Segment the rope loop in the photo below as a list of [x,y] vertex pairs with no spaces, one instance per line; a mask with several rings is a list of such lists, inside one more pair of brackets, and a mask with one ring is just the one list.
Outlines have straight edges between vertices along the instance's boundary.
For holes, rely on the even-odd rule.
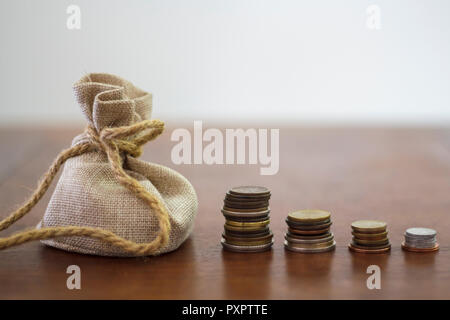
[[105,152],[107,156],[112,169],[120,184],[125,187],[147,203],[158,218],[159,224],[159,230],[154,240],[148,243],[136,243],[123,238],[107,230],[99,228],[71,226],[47,227],[20,232],[9,237],[0,238],[0,250],[34,240],[42,240],[60,237],[75,236],[84,236],[98,239],[138,256],[158,254],[160,249],[168,244],[171,227],[168,211],[164,204],[155,196],[149,192],[135,179],[127,174],[123,168],[121,153],[126,153],[133,157],[139,157],[142,153],[142,146],[160,135],[164,129],[164,123],[159,120],[145,120],[132,125],[112,128],[107,127],[98,132],[94,127],[90,126],[85,131],[90,138],[90,142],[82,143],[62,151],[57,157],[28,201],[18,209],[0,222],[0,231],[6,229],[29,212],[39,201],[48,189],[57,173],[66,160],[93,150]]

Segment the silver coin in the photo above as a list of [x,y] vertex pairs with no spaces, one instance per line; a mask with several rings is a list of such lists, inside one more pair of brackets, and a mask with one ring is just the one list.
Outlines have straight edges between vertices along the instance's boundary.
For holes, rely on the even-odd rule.
[[436,244],[437,243],[431,244],[417,244],[405,243],[405,245],[412,248],[423,249],[434,248]]
[[284,243],[285,250],[286,249],[290,251],[302,253],[321,253],[331,251],[335,249],[336,243],[337,242],[333,241],[333,244],[327,247],[321,248],[296,248],[289,246],[289,244],[286,240]]
[[431,238],[427,239],[428,238],[423,239],[417,238],[412,238],[408,236],[405,236],[405,241],[409,243],[435,243],[436,241],[436,237]]
[[274,242],[273,239],[270,243],[262,245],[250,246],[241,246],[228,244],[224,238],[222,238],[221,243],[224,249],[235,252],[260,252],[268,250],[271,248]]
[[429,228],[425,228],[415,227],[413,228],[411,228],[407,229],[405,235],[410,236],[408,237],[426,238],[430,238],[435,237],[437,233],[435,230]]
[[405,240],[405,245],[409,247],[418,248],[432,248],[436,245],[436,241],[435,240],[431,241],[424,241],[410,240],[406,240],[406,237]]
[[424,237],[414,236],[407,235],[405,232],[405,239],[408,239],[422,241],[431,241],[436,239],[436,236],[428,236]]
[[330,241],[334,239],[334,235],[331,233],[328,237],[316,239],[298,239],[290,237],[288,234],[285,234],[285,240],[292,243],[301,244],[311,244],[324,243]]
[[425,245],[429,244],[432,245],[436,243],[436,240],[434,239],[430,241],[416,240],[409,240],[405,238],[405,243],[410,244],[417,244],[421,245],[419,244]]

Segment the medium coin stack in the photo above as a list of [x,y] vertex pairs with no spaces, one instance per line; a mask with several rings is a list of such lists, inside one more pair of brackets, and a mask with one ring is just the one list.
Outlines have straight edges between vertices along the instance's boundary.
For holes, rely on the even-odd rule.
[[331,215],[329,212],[321,210],[300,210],[288,214],[286,221],[288,227],[288,231],[285,235],[285,241],[284,243],[285,249],[296,252],[305,253],[319,253],[335,250],[336,243],[334,239],[334,235],[330,232],[331,223]]
[[270,220],[269,215],[270,211],[269,206],[270,192],[266,187],[252,186],[243,186],[230,189],[225,196],[222,212],[226,220],[221,242],[224,249],[236,252],[260,252],[268,250],[273,246],[273,235],[269,227]]
[[359,220],[361,221],[356,221],[351,224],[353,238],[351,239],[353,240],[349,245],[349,249],[354,252],[361,253],[384,253],[389,251],[391,247],[389,240],[387,236],[387,225],[385,222],[372,220]]
[[437,233],[435,230],[427,228],[408,228],[405,233],[405,240],[402,244],[402,248],[407,251],[418,252],[423,253],[436,251],[439,249],[439,245],[436,241],[436,237]]

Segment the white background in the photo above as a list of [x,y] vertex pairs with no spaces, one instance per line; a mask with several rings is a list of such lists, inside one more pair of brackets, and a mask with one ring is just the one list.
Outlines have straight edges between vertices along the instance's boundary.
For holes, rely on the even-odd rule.
[[[346,124],[450,125],[450,1],[441,0],[325,0],[293,1],[203,0],[118,1],[4,0],[0,2],[0,83],[1,87],[0,126],[21,124],[54,125],[84,121],[74,99],[71,87],[83,74],[91,72],[115,73],[154,94],[154,116],[169,121],[243,121],[286,122],[297,124],[323,123]],[[366,28],[367,6],[375,4],[381,8],[381,30],[376,31]],[[79,5],[81,12],[81,30],[68,30],[66,9],[69,4]]]

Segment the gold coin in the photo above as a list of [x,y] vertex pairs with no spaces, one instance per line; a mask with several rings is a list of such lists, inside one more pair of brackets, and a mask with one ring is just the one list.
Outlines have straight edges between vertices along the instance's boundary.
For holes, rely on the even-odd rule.
[[357,238],[359,239],[368,240],[377,240],[386,238],[388,233],[387,231],[380,233],[360,233],[353,231],[352,230],[352,235]]
[[240,187],[235,187],[229,190],[229,193],[234,195],[241,196],[263,196],[270,195],[270,191],[268,188],[259,186],[238,186]]
[[303,248],[308,249],[317,248],[321,248],[330,246],[335,242],[334,239],[328,240],[330,241],[320,243],[302,244],[291,242],[288,240],[286,240],[288,245],[291,247],[296,248]]
[[229,221],[244,222],[260,222],[268,220],[270,217],[271,216],[267,215],[259,217],[246,217],[246,218],[224,215],[225,219]]
[[244,232],[249,231],[261,231],[261,232],[265,231],[267,227],[265,226],[255,226],[249,227],[235,226],[229,225],[226,223],[225,222],[224,228],[227,230]]
[[331,215],[331,213],[323,210],[309,209],[304,209],[306,210],[299,210],[288,214],[288,219],[294,222],[316,222],[325,220],[330,219]]
[[269,219],[269,215],[267,215],[259,217],[250,217],[242,218],[244,217],[239,217],[224,215],[225,219],[229,221],[244,222],[261,222]]
[[389,243],[389,239],[386,237],[382,239],[378,240],[369,240],[359,239],[355,237],[353,237],[353,241],[357,244],[363,245],[376,246],[384,245]]
[[226,243],[231,245],[242,246],[251,246],[264,245],[272,242],[272,238],[270,238],[265,240],[249,241],[238,241],[227,239],[226,238]]
[[248,234],[245,236],[231,235],[224,232],[221,237],[225,239],[228,241],[228,240],[241,242],[256,241],[262,241],[273,238],[273,234],[270,231],[266,234],[256,234],[254,235]]
[[233,226],[248,227],[260,227],[268,225],[270,223],[270,219],[267,219],[267,220],[255,222],[244,222],[240,221],[226,220],[226,224]]
[[371,220],[359,220],[361,221],[356,221],[351,224],[352,229],[358,232],[363,233],[380,233],[385,231],[387,226],[386,222],[381,221]]
[[227,230],[225,226],[224,230],[225,234],[236,237],[246,237],[244,238],[251,237],[267,236],[270,232],[270,228],[268,226],[264,228],[252,231],[246,230]]

